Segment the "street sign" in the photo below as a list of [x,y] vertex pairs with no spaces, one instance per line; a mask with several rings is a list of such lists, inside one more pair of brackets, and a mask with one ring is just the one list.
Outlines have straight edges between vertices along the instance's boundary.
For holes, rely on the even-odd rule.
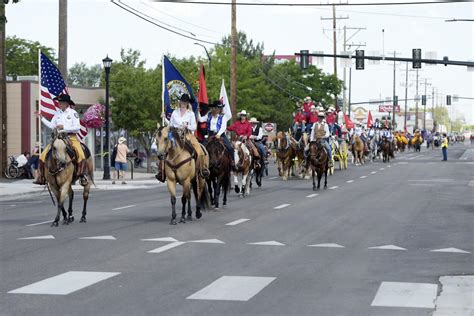
[[267,134],[276,131],[276,123],[264,123],[263,126],[264,130]]
[[[393,106],[391,105],[379,105],[379,112],[392,112]],[[395,106],[395,110],[398,114],[400,111],[400,106],[398,105]]]

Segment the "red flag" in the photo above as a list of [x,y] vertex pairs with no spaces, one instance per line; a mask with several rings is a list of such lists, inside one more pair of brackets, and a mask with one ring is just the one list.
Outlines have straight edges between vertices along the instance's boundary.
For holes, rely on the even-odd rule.
[[369,111],[367,121],[367,128],[371,128],[373,123],[372,115],[371,114],[370,109]]
[[205,66],[201,65],[199,82],[199,86],[198,101],[199,104],[209,104],[207,93],[205,77],[205,72],[204,67]]
[[344,114],[344,119],[347,130],[348,129],[354,128],[354,124],[346,114],[345,112]]

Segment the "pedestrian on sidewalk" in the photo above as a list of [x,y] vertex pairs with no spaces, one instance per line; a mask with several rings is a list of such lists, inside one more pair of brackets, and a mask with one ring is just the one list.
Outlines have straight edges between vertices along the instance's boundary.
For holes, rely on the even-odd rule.
[[126,184],[125,179],[125,172],[127,168],[127,154],[130,152],[127,145],[125,144],[126,140],[123,136],[118,139],[117,154],[115,160],[115,168],[118,172],[119,179],[122,179],[122,184]]
[[441,161],[447,161],[447,153],[448,145],[449,143],[448,138],[446,133],[443,134],[443,139],[441,145],[443,156],[443,160]]
[[116,157],[117,157],[117,153],[118,141],[114,146],[110,159],[111,159],[111,166],[112,166],[114,170],[113,169],[112,180],[112,184],[115,184],[117,179],[118,179],[119,172],[118,171],[115,167]]

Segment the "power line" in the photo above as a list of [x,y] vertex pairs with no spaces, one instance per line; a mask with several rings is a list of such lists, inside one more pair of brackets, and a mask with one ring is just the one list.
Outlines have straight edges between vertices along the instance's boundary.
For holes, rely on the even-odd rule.
[[[383,6],[406,5],[423,5],[442,4],[455,3],[466,2],[466,0],[437,0],[433,1],[419,1],[397,2],[385,2],[355,3],[289,3],[267,2],[240,2],[236,5],[243,6],[284,6],[307,7],[316,7],[339,6]],[[154,2],[173,3],[182,4],[180,3],[189,4],[212,5],[231,5],[231,2],[202,1],[184,0],[154,0]]]
[[167,27],[161,25],[153,21],[152,21],[145,17],[135,12],[133,12],[134,9],[130,7],[132,9],[132,10],[131,10],[123,6],[125,6],[129,7],[118,0],[120,2],[115,2],[115,0],[111,0],[111,2],[119,7],[124,10],[160,28],[173,33],[180,36],[200,42],[215,45],[217,45],[217,43],[204,40],[200,39],[199,38],[187,35],[171,29]]

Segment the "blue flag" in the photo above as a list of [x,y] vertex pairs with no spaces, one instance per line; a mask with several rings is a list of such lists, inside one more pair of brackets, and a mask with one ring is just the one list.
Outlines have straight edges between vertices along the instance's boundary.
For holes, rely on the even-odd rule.
[[163,61],[163,101],[165,109],[166,116],[169,120],[174,109],[176,109],[179,105],[179,100],[181,95],[185,93],[189,95],[191,99],[191,103],[193,112],[196,112],[198,104],[196,99],[194,96],[192,88],[184,78],[174,66],[166,56],[164,56]]

